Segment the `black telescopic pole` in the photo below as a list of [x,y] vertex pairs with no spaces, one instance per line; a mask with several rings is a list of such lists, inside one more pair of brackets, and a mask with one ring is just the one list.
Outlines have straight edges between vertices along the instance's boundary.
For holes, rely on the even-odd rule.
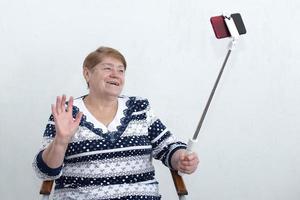
[[207,112],[208,110],[213,97],[216,89],[217,87],[223,72],[229,57],[231,53],[231,49],[229,49],[226,56],[221,69],[220,70],[217,78],[214,84],[214,86],[211,92],[208,100],[204,109],[200,120],[198,124],[194,134],[193,136],[193,140],[196,140],[200,131],[201,128]]

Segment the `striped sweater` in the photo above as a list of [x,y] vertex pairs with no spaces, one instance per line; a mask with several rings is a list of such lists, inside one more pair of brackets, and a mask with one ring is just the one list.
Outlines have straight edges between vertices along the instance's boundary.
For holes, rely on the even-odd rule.
[[51,115],[45,129],[42,146],[40,151],[34,159],[33,166],[37,176],[44,180],[55,180],[55,187],[53,199],[76,200],[152,200],[159,200],[160,196],[158,188],[158,183],[154,177],[155,173],[152,163],[152,158],[161,160],[164,165],[171,168],[170,162],[173,153],[178,149],[186,148],[185,144],[179,141],[172,135],[161,121],[154,115],[147,99],[136,97],[119,96],[118,101],[118,108],[116,116],[107,127],[95,119],[92,114],[88,111],[83,102],[83,97],[74,100],[73,113],[74,118],[79,111],[84,112],[78,129],[68,146],[63,165],[57,169],[50,168],[45,164],[41,156],[43,151],[51,142],[55,136],[55,126],[53,116]]

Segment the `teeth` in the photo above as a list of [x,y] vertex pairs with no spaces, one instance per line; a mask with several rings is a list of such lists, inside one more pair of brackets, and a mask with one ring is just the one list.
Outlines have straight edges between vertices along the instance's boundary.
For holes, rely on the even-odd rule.
[[117,86],[120,85],[116,82],[109,82],[107,83],[112,84]]

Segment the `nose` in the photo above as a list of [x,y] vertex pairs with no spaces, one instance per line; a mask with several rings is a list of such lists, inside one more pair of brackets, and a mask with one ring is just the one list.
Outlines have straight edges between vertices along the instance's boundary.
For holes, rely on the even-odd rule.
[[117,78],[119,77],[118,70],[116,68],[112,68],[110,75],[110,77]]

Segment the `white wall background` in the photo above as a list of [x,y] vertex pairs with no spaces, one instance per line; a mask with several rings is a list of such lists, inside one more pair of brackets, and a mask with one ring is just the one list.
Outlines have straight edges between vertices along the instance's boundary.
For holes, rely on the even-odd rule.
[[[241,38],[228,63],[206,119],[196,149],[201,159],[199,170],[194,175],[185,177],[191,200],[300,200],[300,108],[299,104],[300,90],[300,41],[299,37],[300,5],[299,0],[229,0],[225,1],[173,0],[109,0],[53,0],[49,1],[31,0],[0,0],[0,90],[1,94],[0,149],[0,198],[4,200],[23,199],[38,199],[40,182],[33,173],[31,163],[39,147],[44,128],[50,112],[50,104],[54,102],[56,95],[64,94],[78,96],[86,93],[86,88],[81,73],[81,67],[84,57],[91,51],[102,45],[116,48],[123,52],[128,61],[127,82],[124,94],[148,97],[151,101],[156,112],[172,131],[185,140],[192,136],[209,94],[226,53],[229,40],[215,40],[209,20],[210,16],[219,15],[224,10],[241,13],[243,17],[248,33]],[[160,164],[156,163],[163,200],[177,199],[169,171]]]

